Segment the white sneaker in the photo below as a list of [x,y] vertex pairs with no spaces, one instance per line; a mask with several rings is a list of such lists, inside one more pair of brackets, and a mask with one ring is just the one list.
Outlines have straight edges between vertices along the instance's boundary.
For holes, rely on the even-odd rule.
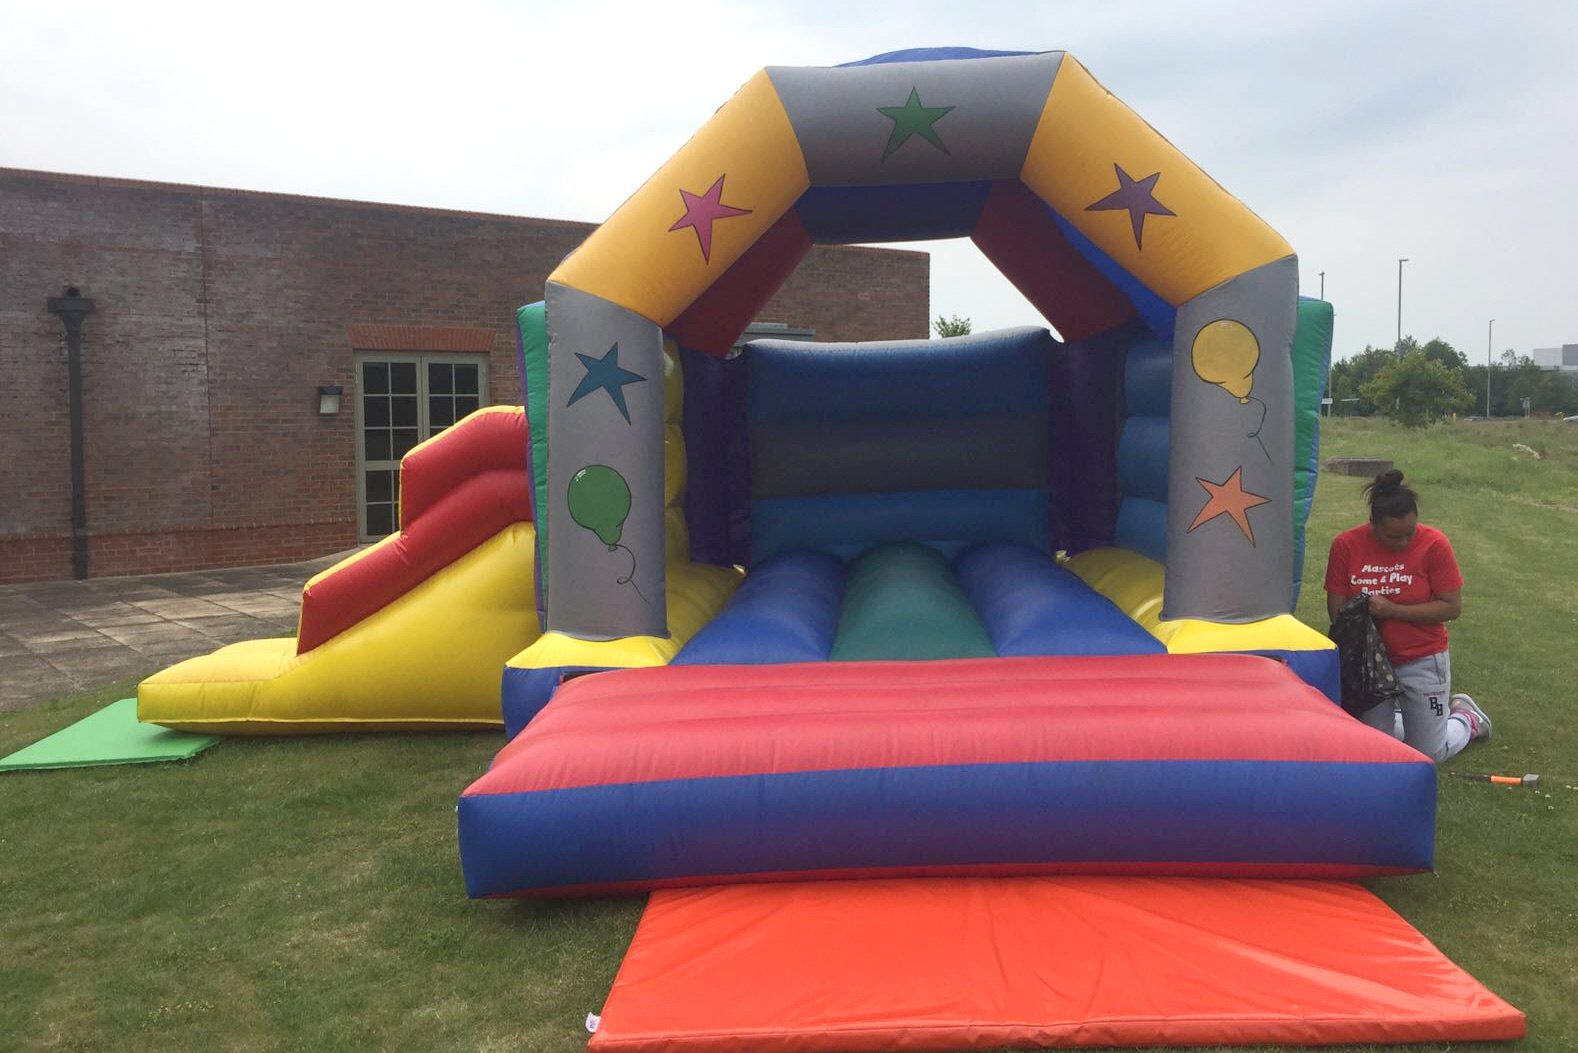
[[1466,693],[1456,693],[1451,696],[1449,706],[1451,713],[1467,716],[1470,732],[1470,741],[1489,741],[1492,733],[1492,723],[1487,713]]

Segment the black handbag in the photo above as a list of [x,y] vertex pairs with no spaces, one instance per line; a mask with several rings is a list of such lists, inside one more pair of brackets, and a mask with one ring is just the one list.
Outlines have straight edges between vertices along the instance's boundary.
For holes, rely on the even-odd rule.
[[1340,608],[1328,634],[1337,646],[1340,664],[1341,700],[1343,708],[1352,715],[1359,716],[1380,705],[1396,703],[1402,694],[1396,675],[1368,605],[1369,595],[1363,592],[1347,600]]

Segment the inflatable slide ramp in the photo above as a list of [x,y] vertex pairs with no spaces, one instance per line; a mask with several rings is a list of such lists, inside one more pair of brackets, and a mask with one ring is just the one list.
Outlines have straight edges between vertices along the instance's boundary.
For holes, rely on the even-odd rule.
[[483,727],[500,726],[500,672],[503,662],[539,635],[533,588],[535,541],[528,474],[526,419],[518,406],[483,409],[410,451],[401,462],[399,531],[316,576],[304,587],[298,637],[245,641],[181,663],[144,680],[138,691],[138,719],[190,731],[252,734]]

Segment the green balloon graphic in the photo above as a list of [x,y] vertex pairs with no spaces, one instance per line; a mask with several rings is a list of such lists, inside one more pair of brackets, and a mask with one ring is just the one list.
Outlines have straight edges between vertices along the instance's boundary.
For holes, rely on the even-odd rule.
[[631,509],[631,494],[628,484],[622,475],[611,467],[598,464],[584,467],[575,474],[570,481],[567,492],[569,510],[572,518],[579,525],[594,532],[611,552],[619,543],[622,535],[622,527]]

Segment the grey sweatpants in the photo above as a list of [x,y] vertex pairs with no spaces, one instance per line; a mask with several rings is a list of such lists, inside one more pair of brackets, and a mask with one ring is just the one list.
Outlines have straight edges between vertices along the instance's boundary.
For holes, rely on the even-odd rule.
[[1438,763],[1455,755],[1465,747],[1471,738],[1467,721],[1450,718],[1451,681],[1449,652],[1443,652],[1394,666],[1402,693],[1398,709],[1377,705],[1360,717],[1366,724],[1393,735]]

